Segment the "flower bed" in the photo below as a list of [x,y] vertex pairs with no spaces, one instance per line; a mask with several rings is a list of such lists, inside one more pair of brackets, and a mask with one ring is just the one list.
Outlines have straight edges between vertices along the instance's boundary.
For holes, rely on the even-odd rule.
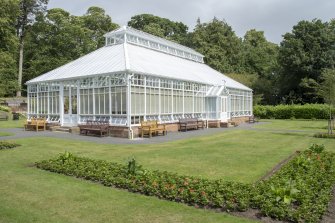
[[10,149],[20,146],[20,145],[15,143],[3,141],[0,141],[0,150]]
[[126,189],[132,192],[137,192],[151,196],[156,196],[160,198],[186,203],[191,205],[204,206],[212,208],[219,208],[226,211],[245,210],[251,205],[249,203],[253,189],[252,185],[233,182],[228,182],[220,180],[210,180],[187,176],[178,175],[174,173],[170,173],[165,171],[152,171],[144,169],[142,167],[130,162],[128,166],[101,160],[96,160],[85,158],[75,156],[69,153],[65,153],[55,159],[39,162],[35,165],[39,168],[47,170],[93,181],[102,183],[103,185]]
[[335,183],[335,154],[323,151],[323,146],[314,145],[293,159],[278,172],[267,181],[262,182],[257,185],[258,193],[253,202],[265,215],[278,219],[296,222],[318,222],[326,210],[331,199],[331,195],[332,189]]
[[314,145],[309,149],[303,152],[289,162],[268,180],[259,182],[255,185],[206,179],[180,175],[164,171],[155,171],[147,170],[137,165],[134,159],[130,160],[127,165],[75,156],[67,152],[54,159],[37,162],[36,167],[46,170],[102,183],[103,185],[126,189],[130,191],[173,201],[182,202],[191,205],[219,209],[223,211],[244,211],[250,208],[260,209],[263,214],[278,219],[296,222],[317,222],[326,210],[331,197],[331,191],[335,181],[335,154],[323,151],[323,146]]

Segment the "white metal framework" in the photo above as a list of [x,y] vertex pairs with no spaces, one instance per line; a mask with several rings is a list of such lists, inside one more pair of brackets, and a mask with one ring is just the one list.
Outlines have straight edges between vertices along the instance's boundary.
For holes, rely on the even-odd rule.
[[204,64],[202,55],[191,49],[155,36],[127,27],[106,34],[106,46],[85,56],[27,82],[28,88],[28,117],[45,117],[51,122],[59,122],[63,125],[75,125],[84,122],[88,119],[109,121],[110,124],[130,127],[139,124],[141,120],[158,120],[165,123],[173,123],[184,117],[195,117],[207,120],[219,120],[226,121],[233,117],[248,116],[252,115],[252,90],[214,70]]

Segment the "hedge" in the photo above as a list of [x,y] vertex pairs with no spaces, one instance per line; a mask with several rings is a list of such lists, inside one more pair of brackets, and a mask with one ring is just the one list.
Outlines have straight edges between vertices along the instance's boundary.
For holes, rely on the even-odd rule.
[[[253,112],[255,116],[262,118],[271,119],[289,119],[293,118],[302,119],[329,119],[329,106],[325,104],[307,104],[303,105],[279,105],[275,106],[265,105],[258,105],[254,106]],[[335,108],[332,108],[332,114],[335,114]]]
[[0,150],[9,149],[10,149],[20,146],[20,145],[15,143],[4,141],[0,141]]
[[268,180],[262,181],[254,185],[220,180],[211,180],[157,170],[153,171],[145,169],[137,165],[134,159],[126,165],[99,160],[74,156],[67,152],[53,159],[36,162],[36,167],[46,170],[97,182],[107,186],[125,189],[132,192],[137,192],[142,194],[202,207],[219,209],[225,211],[244,211],[250,208],[258,209],[265,215],[277,219],[295,222],[317,222],[325,212],[331,197],[331,192],[335,182],[335,153],[325,152],[323,146],[314,145],[309,149],[302,152],[290,161]]

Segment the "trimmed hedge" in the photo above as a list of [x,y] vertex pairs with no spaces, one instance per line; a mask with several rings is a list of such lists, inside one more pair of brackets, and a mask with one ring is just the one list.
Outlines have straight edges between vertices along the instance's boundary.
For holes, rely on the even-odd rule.
[[[262,118],[271,119],[289,119],[293,118],[302,119],[329,119],[329,106],[325,104],[307,104],[303,105],[282,105],[272,106],[268,105],[262,106],[264,105],[258,105],[254,106],[253,112],[255,116]],[[335,112],[335,108],[333,108],[332,111],[333,115]]]
[[10,149],[20,146],[20,145],[15,143],[4,141],[0,141],[0,150],[9,149]]
[[244,211],[250,208],[259,209],[263,214],[277,219],[298,222],[317,222],[325,212],[331,197],[332,188],[335,183],[335,153],[324,152],[324,146],[313,145],[310,149],[301,153],[291,160],[268,180],[259,182],[255,185],[217,180],[211,180],[195,177],[180,175],[164,171],[153,171],[145,169],[137,165],[134,159],[130,160],[127,165],[75,156],[67,152],[54,159],[37,162],[36,166],[41,169],[98,182],[106,186],[121,188],[126,190],[173,201],[182,202],[191,205],[219,209],[225,211]]

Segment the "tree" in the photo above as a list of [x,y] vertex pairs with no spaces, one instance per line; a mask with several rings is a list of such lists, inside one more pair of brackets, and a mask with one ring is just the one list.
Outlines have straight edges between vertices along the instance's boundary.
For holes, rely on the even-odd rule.
[[175,41],[178,43],[184,43],[185,39],[187,35],[188,27],[184,24],[180,22],[174,22],[168,19],[156,16],[149,14],[142,14],[138,15],[132,16],[130,21],[128,22],[128,26],[132,27],[136,29],[148,32],[154,35],[157,35],[164,38]]
[[335,70],[334,68],[332,69],[324,69],[322,72],[322,77],[321,79],[322,81],[319,87],[319,91],[318,92],[321,97],[325,100],[325,102],[329,104],[329,113],[328,130],[328,134],[332,134],[332,108],[335,104]]
[[292,33],[285,33],[279,52],[279,63],[282,68],[281,78],[280,82],[283,83],[281,87],[281,95],[285,97],[291,92],[291,95],[298,100],[294,102],[307,103],[319,103],[323,101],[318,95],[316,91],[313,92],[309,91],[310,98],[304,97],[305,90],[311,90],[311,87],[306,88],[306,78],[308,80],[312,79],[317,82],[319,82],[321,77],[321,73],[324,68],[330,68],[332,64],[333,58],[331,49],[334,49],[335,37],[334,39],[335,32],[332,23],[324,23],[320,20],[315,19],[311,21],[301,21],[293,27]]
[[117,27],[117,25],[111,22],[111,18],[107,15],[105,13],[103,9],[96,7],[90,7],[84,16],[74,16],[62,9],[58,8],[50,9],[44,14],[40,14],[36,17],[34,22],[27,33],[26,40],[28,43],[24,54],[27,59],[24,65],[25,75],[26,81],[58,67],[77,58],[95,50],[99,47],[104,44],[104,39],[103,35],[108,32]]
[[18,40],[16,36],[16,31],[15,26],[17,17],[19,13],[19,5],[17,0],[11,1],[0,1],[0,56],[0,97],[5,96],[13,96],[17,88],[17,81],[16,77],[17,73],[16,57],[17,53]]
[[191,40],[189,46],[195,49],[201,53],[205,56],[205,61],[208,65],[217,70],[224,73],[240,73],[244,71],[243,68],[242,40],[238,37],[232,29],[225,21],[221,21],[215,18],[211,22],[207,23],[198,23],[193,32],[191,36]]
[[244,37],[243,42],[245,57],[244,55],[245,61],[245,70],[249,73],[256,73],[262,77],[268,76],[277,70],[278,66],[277,61],[279,46],[266,40],[265,36],[263,31],[257,31],[254,29],[250,29],[252,30],[247,31]]
[[46,10],[46,6],[48,2],[48,0],[20,0],[19,4],[20,10],[19,16],[17,18],[17,22],[16,27],[17,31],[17,35],[19,39],[19,64],[18,83],[18,87],[17,96],[21,96],[22,79],[23,63],[23,59],[24,43],[26,31],[27,27],[34,21],[35,17],[38,13],[42,13]]
[[119,27],[117,24],[113,23],[111,17],[105,13],[105,10],[101,8],[94,6],[92,6],[87,10],[86,14],[82,17],[83,21],[85,27],[92,31],[91,37],[90,37],[95,43],[96,41],[96,48],[99,48],[105,44],[105,39],[103,35]]
[[277,60],[278,56],[279,46],[266,40],[265,36],[263,31],[256,31],[255,29],[251,29],[244,34],[243,44],[244,62],[243,69],[246,73],[258,75],[257,81],[255,81],[252,87],[254,91],[254,95],[260,96],[262,100],[260,100],[261,103],[270,104],[276,104],[278,100],[278,90],[277,86],[278,74],[278,64]]

